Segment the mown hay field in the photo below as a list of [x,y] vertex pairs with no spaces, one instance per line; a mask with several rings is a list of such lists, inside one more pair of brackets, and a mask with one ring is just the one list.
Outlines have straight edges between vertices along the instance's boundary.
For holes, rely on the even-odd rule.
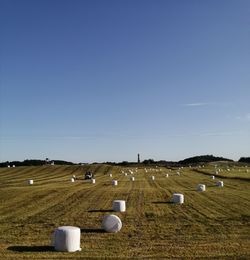
[[[152,259],[163,258],[167,259],[176,258],[231,258],[250,259],[250,179],[245,168],[232,167],[229,174],[226,168],[217,175],[215,180],[210,179],[209,174],[213,175],[213,166],[195,169],[189,168],[182,168],[180,176],[176,175],[177,169],[156,168],[152,169],[147,168],[147,172],[142,168],[126,168],[104,165],[90,165],[76,166],[53,166],[0,168],[0,259],[74,259],[103,258]],[[82,251],[73,253],[55,252],[51,246],[51,235],[55,228],[67,225],[81,227],[81,245]],[[107,214],[115,214],[121,218],[123,226],[119,233],[106,233],[101,230],[101,223],[102,217]],[[126,200],[127,211],[123,213],[112,212],[112,202],[116,199]],[[181,205],[169,203],[173,192],[183,193],[185,197],[185,203]],[[97,184],[92,184],[88,181],[83,179],[83,174],[88,170],[94,171]],[[196,192],[196,186],[200,183],[205,184],[208,189],[204,192]],[[219,188],[214,185],[219,180],[224,180],[224,188]],[[129,169],[134,171],[135,182],[130,181]],[[112,179],[118,179],[118,186],[114,187],[110,184]],[[74,183],[70,182],[71,175],[76,175],[77,179]],[[27,185],[28,179],[34,179],[34,185]],[[155,175],[155,181],[150,180],[151,175]],[[123,174],[122,170],[128,173],[128,177]],[[243,174],[243,178],[234,178]],[[108,177],[111,172],[113,177]]]

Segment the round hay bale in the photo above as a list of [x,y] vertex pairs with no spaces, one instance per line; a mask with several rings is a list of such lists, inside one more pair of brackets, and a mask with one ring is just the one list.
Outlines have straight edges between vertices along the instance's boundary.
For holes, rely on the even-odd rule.
[[127,173],[124,173],[124,176],[127,176]]
[[15,165],[11,166],[14,167],[15,167]]
[[169,174],[166,174],[167,179],[169,176]]
[[215,176],[213,175],[212,174],[211,179],[215,179]]
[[94,184],[96,183],[96,180],[95,179],[91,179],[91,183]]
[[216,184],[216,186],[221,187],[225,186],[224,185],[223,181],[218,181]]
[[181,175],[180,172],[177,172],[176,175],[179,176]]
[[201,191],[202,192],[206,190],[206,186],[203,184],[198,184],[197,187],[197,191]]
[[135,181],[135,177],[130,177],[131,182],[132,181]]
[[118,185],[118,181],[116,180],[112,180],[112,184],[113,186],[117,186]]
[[179,193],[174,193],[172,198],[171,202],[181,204],[185,203],[184,202],[184,195]]
[[33,185],[33,180],[31,178],[29,181],[28,179],[28,184],[31,185]]
[[55,231],[53,236],[53,240],[52,242],[54,247],[56,251],[69,252],[81,251],[80,244],[80,239],[81,233],[80,228],[71,226],[61,226],[63,227],[58,227]]
[[155,176],[151,176],[152,181],[156,180],[155,179]]
[[109,177],[112,177],[112,174],[109,174]]
[[74,182],[76,180],[73,178],[71,178],[71,182]]
[[112,205],[112,209],[117,212],[125,212],[126,210],[126,204],[125,200],[114,200]]
[[72,178],[76,179],[76,177],[77,176],[73,175]]
[[8,165],[8,168],[10,168],[10,165]]
[[106,232],[115,233],[119,231],[122,227],[122,223],[120,219],[120,218],[115,215],[108,215],[104,216],[102,223],[102,227]]

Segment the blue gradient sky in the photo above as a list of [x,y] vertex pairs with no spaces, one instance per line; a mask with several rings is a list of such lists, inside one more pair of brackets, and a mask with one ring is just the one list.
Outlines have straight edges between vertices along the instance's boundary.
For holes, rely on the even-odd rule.
[[61,159],[79,162],[136,160],[137,153],[141,153],[141,159],[152,159],[179,160],[195,155],[210,154],[237,159],[242,156],[250,156],[250,36],[249,32],[250,18],[250,1],[246,0],[195,0],[188,1],[154,0],[84,1],[40,0],[36,1],[2,0],[0,4],[1,40],[0,64],[1,68],[0,117],[0,161],[39,158]]

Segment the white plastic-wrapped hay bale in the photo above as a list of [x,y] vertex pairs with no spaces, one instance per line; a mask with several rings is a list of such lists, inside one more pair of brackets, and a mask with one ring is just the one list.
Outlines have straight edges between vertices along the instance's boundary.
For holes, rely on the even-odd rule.
[[112,177],[112,174],[110,172],[109,177]]
[[112,184],[113,186],[117,186],[118,185],[118,181],[116,180],[112,180]]
[[61,226],[63,227],[58,227],[55,231],[52,239],[53,239],[52,243],[56,251],[69,252],[81,251],[80,244],[80,237],[81,235],[80,228],[71,226]]
[[122,226],[122,223],[119,217],[115,215],[107,215],[105,216],[104,217],[102,223],[102,227],[106,232],[115,233],[121,230]]
[[172,198],[171,201],[171,202],[179,204],[183,204],[184,202],[184,195],[179,193],[174,193]]
[[223,181],[218,181],[216,184],[216,186],[221,187],[225,186],[224,185]]
[[180,176],[181,175],[179,171],[175,174],[178,176]]
[[151,176],[151,180],[154,181],[155,180],[155,176]]
[[112,205],[112,209],[117,212],[125,212],[126,210],[126,204],[125,200],[114,200]]
[[10,168],[10,165],[6,166],[9,168]]
[[167,174],[164,176],[168,178],[169,176],[169,174]]
[[135,177],[131,176],[133,177],[130,177],[131,182],[132,181],[135,181]]
[[94,184],[96,183],[96,179],[91,179],[91,183]]
[[72,182],[76,181],[75,180],[72,176],[71,181]]
[[73,175],[72,178],[76,179],[76,175]]
[[211,179],[215,179],[215,176],[213,175],[212,174]]
[[31,185],[33,185],[33,180],[31,178],[29,181],[28,179],[28,184]]
[[203,184],[198,184],[197,187],[197,191],[202,191],[200,192],[206,191],[206,186]]
[[15,166],[16,165],[11,166],[14,168]]
[[127,176],[127,173],[124,173],[124,176]]

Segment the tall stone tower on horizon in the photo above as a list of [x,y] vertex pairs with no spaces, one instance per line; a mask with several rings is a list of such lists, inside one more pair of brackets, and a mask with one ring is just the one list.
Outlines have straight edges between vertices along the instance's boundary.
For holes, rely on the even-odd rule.
[[140,163],[140,154],[138,152],[138,158],[137,162]]

